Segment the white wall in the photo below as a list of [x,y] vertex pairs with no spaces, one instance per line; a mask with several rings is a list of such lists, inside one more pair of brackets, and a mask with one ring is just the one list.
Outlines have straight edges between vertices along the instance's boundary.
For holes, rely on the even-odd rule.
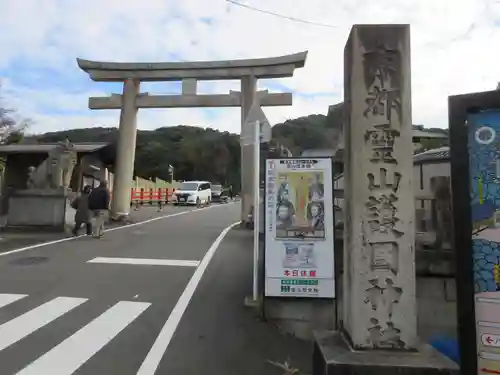
[[445,162],[441,163],[435,163],[427,164],[415,165],[413,170],[414,174],[414,188],[416,196],[423,195],[431,195],[430,182],[431,177],[440,176],[450,176],[450,166],[449,162]]

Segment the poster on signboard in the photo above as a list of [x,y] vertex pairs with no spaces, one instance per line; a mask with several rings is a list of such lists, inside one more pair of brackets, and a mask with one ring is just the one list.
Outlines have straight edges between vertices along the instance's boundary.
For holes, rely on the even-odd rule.
[[476,339],[478,351],[478,374],[500,374],[500,111],[485,111],[468,115],[468,137],[470,193],[472,232],[472,252],[474,275],[476,331]]
[[323,181],[324,175],[323,171],[299,171],[287,171],[279,172],[277,177],[279,184],[276,194],[277,209],[276,212],[276,238],[294,238],[298,236],[304,236],[325,239],[324,216],[324,185]]
[[287,158],[285,159],[270,159],[266,160],[265,235],[265,265],[266,273],[265,296],[333,298],[335,294],[334,273],[334,225],[332,193],[332,163],[330,158]]

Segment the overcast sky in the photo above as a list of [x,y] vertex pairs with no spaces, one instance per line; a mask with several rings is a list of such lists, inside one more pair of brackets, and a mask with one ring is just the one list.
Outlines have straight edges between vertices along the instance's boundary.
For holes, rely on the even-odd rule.
[[[251,6],[290,17],[333,26],[325,27],[300,23],[233,5],[223,0],[0,0],[0,75],[3,85],[2,96],[23,115],[35,120],[30,132],[40,132],[96,126],[118,126],[119,111],[91,111],[87,108],[89,95],[105,95],[122,92],[119,84],[93,82],[77,67],[76,58],[109,61],[161,61],[216,60],[276,56],[309,50],[305,68],[296,70],[294,78],[259,82],[259,87],[275,92],[290,91],[294,93],[294,106],[263,109],[272,124],[291,118],[317,113],[326,114],[328,106],[343,100],[343,50],[350,28],[357,23],[410,23],[412,39],[412,83],[413,123],[433,127],[447,128],[447,95],[494,89],[500,78],[500,0],[248,0],[242,2]],[[181,124],[208,127],[239,133],[239,108],[224,109],[195,109],[141,110],[139,114],[139,129],[147,129]],[[239,90],[239,81],[200,83],[200,93],[228,93],[229,89]],[[155,83],[142,85],[142,89],[151,93],[176,93],[181,88],[178,84]]]

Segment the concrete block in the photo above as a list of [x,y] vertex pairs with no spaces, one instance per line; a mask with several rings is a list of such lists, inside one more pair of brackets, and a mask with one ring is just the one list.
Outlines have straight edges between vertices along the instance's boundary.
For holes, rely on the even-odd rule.
[[420,344],[416,346],[417,351],[389,351],[385,350],[353,351],[339,332],[316,332],[313,356],[313,375],[429,375],[459,375],[459,368],[455,363],[429,346]]
[[9,202],[9,207],[7,221],[7,226],[46,227],[60,228],[63,229],[66,222],[66,215],[67,197],[59,192],[52,194],[41,191],[27,192],[22,195],[15,195],[10,197]]
[[[338,300],[316,300],[294,299],[265,298],[264,310],[266,318],[279,326],[284,331],[307,340],[313,340],[313,331],[322,329],[331,330],[335,327]],[[419,277],[417,281],[417,327],[418,336],[424,341],[437,334],[442,334],[455,337],[457,324],[456,317],[456,303],[454,299],[454,279]]]
[[446,301],[451,302],[456,302],[456,293],[457,295],[456,288],[456,283],[455,279],[446,279],[445,282],[445,297]]
[[323,329],[330,330],[335,328],[336,314],[335,300],[327,299],[295,299],[273,298],[266,298],[264,302],[264,310],[266,319],[273,322],[280,327],[282,331],[292,334],[302,339],[309,340],[313,338],[312,334],[314,330]]
[[452,302],[446,302],[444,299],[440,301],[438,300],[428,300],[422,299],[418,301],[417,309],[418,307],[418,334],[421,339],[425,340],[434,335],[439,334],[455,335],[457,325],[456,304]]
[[444,300],[445,296],[445,281],[441,278],[437,278],[428,277],[424,278],[417,278],[416,290],[417,298],[424,300]]

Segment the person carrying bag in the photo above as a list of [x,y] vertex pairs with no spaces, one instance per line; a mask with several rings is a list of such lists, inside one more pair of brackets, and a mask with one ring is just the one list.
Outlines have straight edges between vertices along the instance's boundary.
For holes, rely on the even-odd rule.
[[95,226],[95,232],[93,236],[96,238],[101,238],[104,233],[104,217],[105,213],[109,210],[110,198],[110,192],[107,186],[107,181],[101,181],[99,187],[93,189],[89,197],[89,207],[92,211],[96,221]]
[[74,236],[78,236],[79,230],[84,223],[86,227],[86,235],[92,235],[92,212],[89,207],[89,195],[91,192],[90,186],[85,186],[83,190],[81,195],[74,200],[71,204],[72,208],[76,210],[75,217],[74,216],[75,225],[72,231]]

